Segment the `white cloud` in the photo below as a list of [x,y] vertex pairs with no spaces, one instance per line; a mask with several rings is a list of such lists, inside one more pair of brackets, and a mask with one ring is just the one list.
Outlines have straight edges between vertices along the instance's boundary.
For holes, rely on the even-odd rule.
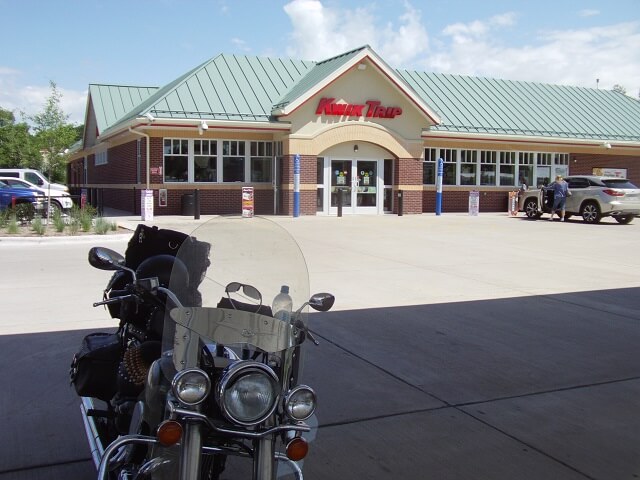
[[[0,67],[0,107],[6,110],[13,111],[18,121],[27,120],[22,117],[23,112],[26,116],[34,115],[43,111],[47,99],[51,93],[50,86],[26,85],[20,85],[20,71],[6,67]],[[63,88],[58,85],[57,89],[61,94],[60,107],[65,114],[69,115],[69,122],[79,124],[84,123],[87,95],[87,91],[76,91]]]
[[[426,50],[428,43],[428,37],[425,29],[421,22],[420,13],[407,2],[399,18],[389,20],[385,26],[380,26],[375,15],[375,6],[358,8],[352,10],[335,7],[327,7],[319,0],[294,0],[284,6],[285,13],[289,16],[293,28],[290,45],[287,54],[292,57],[319,61],[364,45],[370,45],[384,57],[391,65],[398,66],[408,64]],[[344,19],[350,19],[346,28]]]
[[[283,7],[292,24],[288,56],[310,60],[321,60],[366,44],[370,45],[393,67],[501,78],[594,87],[596,78],[600,79],[599,88],[611,88],[616,84],[623,85],[634,97],[640,88],[640,22],[633,22],[575,30],[532,32],[526,45],[515,46],[508,33],[521,34],[518,28],[519,15],[509,12],[465,23],[454,23],[445,27],[441,32],[427,32],[421,19],[422,12],[407,1],[397,17],[382,19],[376,16],[375,2],[369,7],[350,10],[319,0],[292,0]],[[599,11],[587,9],[578,12],[582,17],[599,15]],[[359,20],[350,20],[346,29],[344,18]]]
[[486,21],[476,21],[465,24],[450,25],[443,30],[445,39],[425,57],[422,67],[427,70],[518,80],[523,80],[591,87],[596,87],[596,78],[600,79],[600,87],[610,89],[616,83],[623,85],[633,95],[640,87],[640,23],[634,22],[577,30],[539,32],[530,44],[520,47],[510,46],[497,36],[492,35],[492,28],[501,21],[508,25],[515,25],[515,17],[493,18]]
[[405,12],[399,17],[398,26],[391,22],[387,24],[381,38],[380,53],[385,60],[391,65],[398,68],[408,65],[415,59],[426,52],[429,44],[428,35],[422,23],[420,11],[413,8],[409,3],[405,3]]
[[246,52],[248,52],[252,50],[250,48],[245,41],[239,38],[234,37],[230,40],[232,44],[236,46],[239,50]]
[[580,11],[579,10],[578,15],[582,17],[588,17],[601,15],[599,10],[591,9],[584,9]]

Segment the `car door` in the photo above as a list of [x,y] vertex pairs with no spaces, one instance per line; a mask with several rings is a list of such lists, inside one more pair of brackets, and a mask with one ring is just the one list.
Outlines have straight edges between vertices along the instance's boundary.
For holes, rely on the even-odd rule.
[[589,182],[587,178],[571,177],[566,179],[571,193],[566,202],[566,211],[572,213],[578,214],[583,200],[588,192]]
[[9,186],[4,182],[0,180],[0,210],[3,210],[9,206],[11,202],[11,196]]

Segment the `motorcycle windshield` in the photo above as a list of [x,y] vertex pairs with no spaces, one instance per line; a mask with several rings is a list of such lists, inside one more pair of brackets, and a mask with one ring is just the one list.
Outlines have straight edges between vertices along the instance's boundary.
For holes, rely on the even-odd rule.
[[[260,217],[217,217],[199,226],[178,250],[168,287],[182,304],[168,308],[163,333],[163,355],[172,357],[175,370],[196,367],[203,346],[221,345],[271,353],[282,351],[297,345],[304,337],[292,323],[299,319],[306,325],[308,320],[306,303],[310,296],[307,265],[301,251],[293,237],[282,227],[273,221]],[[284,286],[292,300],[293,312],[290,317],[273,318],[272,302]]]

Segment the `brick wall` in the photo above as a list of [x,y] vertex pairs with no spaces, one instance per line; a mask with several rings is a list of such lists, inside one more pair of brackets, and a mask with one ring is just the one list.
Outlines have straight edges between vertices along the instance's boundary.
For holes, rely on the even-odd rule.
[[[479,204],[479,212],[508,212],[508,191],[480,191]],[[451,212],[468,212],[469,196],[469,191],[462,190],[450,191],[446,191],[446,185],[443,189],[442,200],[442,213]],[[423,213],[435,213],[436,195],[435,190],[422,191],[423,209]]]
[[640,156],[615,156],[584,154],[570,154],[570,160],[569,171],[571,175],[593,175],[593,168],[627,168],[627,176],[635,185],[640,185]]
[[394,161],[394,190],[393,213],[398,213],[399,201],[397,189],[402,189],[402,214],[417,214],[422,213],[423,209],[422,182],[422,163],[420,159],[409,158],[405,158]]
[[[317,207],[317,192],[315,188],[317,184],[317,156],[302,156],[300,159],[300,215],[316,215]],[[280,213],[284,215],[293,215],[293,194],[294,174],[293,170],[294,162],[294,156],[291,155],[283,157],[282,163],[281,180],[282,178],[281,200],[282,210]],[[310,189],[310,184],[314,187]],[[271,213],[274,211],[271,207]]]
[[109,149],[107,156],[108,160],[107,164],[95,166],[95,156],[90,156],[88,166],[88,183],[93,184],[112,184],[116,183],[131,184],[136,182],[137,160],[137,141],[132,141]]

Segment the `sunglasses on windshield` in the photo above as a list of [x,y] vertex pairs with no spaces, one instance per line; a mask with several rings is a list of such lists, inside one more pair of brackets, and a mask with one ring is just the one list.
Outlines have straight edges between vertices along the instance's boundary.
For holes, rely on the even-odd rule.
[[230,294],[235,293],[241,292],[245,296],[259,302],[256,311],[257,313],[262,305],[262,296],[260,292],[254,287],[250,285],[237,282],[231,282],[225,287],[225,292],[231,303],[234,309],[237,309],[232,298]]

